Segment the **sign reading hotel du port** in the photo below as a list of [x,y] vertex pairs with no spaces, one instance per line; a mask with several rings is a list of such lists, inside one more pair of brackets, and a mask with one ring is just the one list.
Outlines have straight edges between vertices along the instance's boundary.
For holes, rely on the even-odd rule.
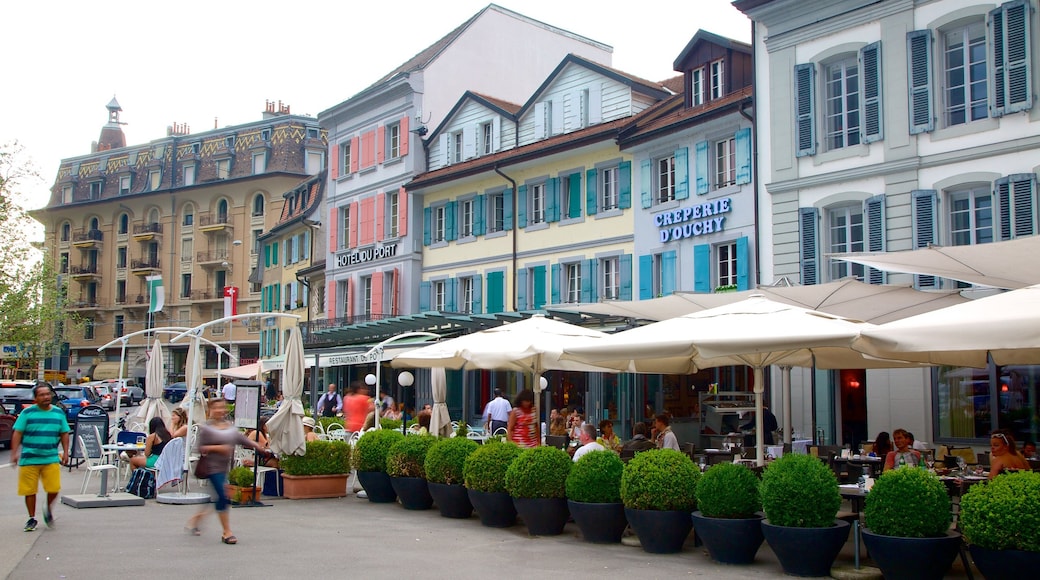
[[336,255],[336,263],[337,267],[343,267],[367,263],[372,261],[395,257],[397,253],[398,243],[363,248],[359,248],[348,252],[341,253]]

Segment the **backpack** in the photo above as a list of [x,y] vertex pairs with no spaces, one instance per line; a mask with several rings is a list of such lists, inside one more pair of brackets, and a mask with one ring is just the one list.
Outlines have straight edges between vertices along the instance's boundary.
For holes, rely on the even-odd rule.
[[127,492],[145,499],[151,499],[156,497],[156,477],[154,471],[146,468],[136,468],[132,474],[126,488]]

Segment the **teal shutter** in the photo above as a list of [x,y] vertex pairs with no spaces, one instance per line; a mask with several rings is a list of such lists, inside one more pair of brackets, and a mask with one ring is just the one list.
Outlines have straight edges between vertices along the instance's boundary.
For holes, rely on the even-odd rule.
[[[872,252],[886,252],[885,233],[885,198],[883,194],[867,199],[864,203],[864,219],[866,223],[867,251]],[[874,268],[867,268],[865,281],[871,284],[885,284],[885,272]]]
[[748,236],[744,236],[737,239],[735,244],[736,248],[737,273],[737,291],[750,290],[750,266],[749,241]]
[[420,283],[419,296],[419,308],[421,312],[429,311],[431,302],[431,292],[432,290],[430,281],[424,281]]
[[586,171],[586,213],[589,215],[596,215],[598,206],[597,191],[598,181],[597,183],[597,170],[594,168]]
[[445,280],[445,310],[448,312],[458,312],[457,304],[458,292],[458,278],[449,278]]
[[639,258],[639,299],[644,300],[653,298],[653,255],[641,255]]
[[279,242],[274,242],[272,247],[271,258],[273,267],[278,265],[279,247]]
[[475,196],[474,205],[474,221],[473,236],[483,236],[486,232],[486,222],[485,217],[486,213],[485,206],[485,196],[482,194]]
[[581,287],[581,301],[585,303],[592,303],[597,301],[597,289],[598,288],[596,267],[598,262],[594,259],[586,259],[582,266]]
[[424,227],[423,238],[423,242],[424,246],[428,246],[431,244],[432,236],[432,209],[426,206],[423,210],[423,223]]
[[[938,242],[938,234],[936,225],[937,195],[936,190],[913,190],[912,195],[913,240],[915,249],[927,247]],[[938,288],[938,278],[932,276],[916,275],[915,279],[918,288]]]
[[500,271],[495,271],[487,273],[487,314],[503,312],[505,303],[504,286],[504,272]]
[[526,185],[520,185],[518,189],[517,208],[517,226],[522,229],[527,227],[527,189]]
[[619,209],[627,209],[631,207],[631,188],[632,184],[631,171],[631,161],[624,161],[619,164],[618,171]]
[[709,293],[712,291],[711,282],[711,250],[709,244],[700,244],[694,246],[694,291],[700,293]]
[[651,190],[652,176],[652,159],[645,159],[641,161],[641,200],[642,208],[647,209],[652,206],[652,194]]
[[989,33],[987,37],[989,44],[989,54],[992,58],[993,82],[989,84],[991,114],[995,117],[1031,108],[1033,95],[1030,65],[1032,47],[1030,45],[1031,8],[1028,0],[1017,0],[1012,2],[1006,2],[989,13]]
[[700,195],[708,193],[710,188],[709,163],[709,145],[707,141],[701,141],[696,144],[695,149],[696,183],[696,193]]
[[504,229],[508,231],[513,229],[513,202],[514,198],[512,189],[506,189],[503,193],[504,217]]
[[688,148],[682,147],[674,151],[676,189],[675,190],[675,200],[688,199],[690,191],[689,180],[689,171]]
[[675,292],[676,266],[676,251],[672,251],[664,252],[661,256],[661,294],[665,296],[670,295]]
[[472,277],[473,290],[472,313],[477,314],[482,313],[483,301],[483,289],[482,278],[479,274]]
[[561,194],[560,189],[560,178],[553,178],[547,179],[545,185],[546,221],[551,223],[560,221]]
[[269,244],[264,244],[264,264],[265,268],[270,268],[271,264],[271,248]]
[[883,139],[882,96],[881,78],[882,72],[881,45],[879,41],[867,45],[860,50],[859,57],[862,78],[863,114],[863,142],[868,143]]
[[909,134],[918,134],[932,131],[934,127],[934,117],[931,93],[932,45],[932,33],[930,29],[910,31],[907,35],[908,69],[909,127]]
[[554,304],[561,304],[561,287],[560,289],[562,270],[562,265],[558,263],[552,265],[550,271],[551,272],[550,281],[551,303]]
[[633,295],[632,288],[632,254],[622,254],[619,258],[619,300],[632,300]]
[[529,276],[527,268],[522,268],[517,271],[517,278],[515,291],[517,296],[517,309],[520,311],[528,310],[528,292],[529,288],[528,279]]
[[795,99],[795,114],[796,128],[795,135],[796,157],[816,155],[815,100],[815,64],[809,63],[796,65],[794,69]]
[[751,183],[752,163],[752,153],[751,128],[744,128],[737,131],[735,135],[736,175],[736,185]]
[[582,214],[582,206],[581,202],[582,198],[582,172],[577,172],[570,175],[568,181],[569,194],[568,213],[568,218],[579,218]]
[[446,204],[444,212],[445,212],[445,240],[450,242],[457,239],[457,204],[454,200]]
[[813,285],[819,283],[818,231],[819,212],[817,208],[811,207],[799,208],[800,245],[800,262],[803,285]]
[[994,212],[998,218],[998,230],[995,234],[995,240],[1003,241],[1035,235],[1037,228],[1035,213],[1035,185],[1036,181],[1033,174],[1014,174],[996,180],[994,184],[994,192],[996,208]]
[[532,269],[533,287],[532,295],[533,301],[531,305],[533,309],[543,309],[546,303],[546,266],[537,266]]

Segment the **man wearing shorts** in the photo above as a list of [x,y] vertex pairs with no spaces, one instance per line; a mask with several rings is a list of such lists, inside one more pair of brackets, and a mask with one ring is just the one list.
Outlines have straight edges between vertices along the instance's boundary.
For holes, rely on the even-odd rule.
[[[38,522],[35,518],[38,486],[41,480],[44,490],[47,494],[47,501],[42,517],[49,528],[54,524],[51,507],[60,490],[60,463],[66,462],[69,455],[70,430],[64,410],[52,405],[52,390],[47,384],[36,385],[33,391],[35,404],[22,410],[14,424],[11,442],[11,462],[17,461],[19,466],[18,494],[24,496],[29,518],[24,528],[26,532],[35,531]],[[62,448],[60,456],[58,450],[59,441]]]

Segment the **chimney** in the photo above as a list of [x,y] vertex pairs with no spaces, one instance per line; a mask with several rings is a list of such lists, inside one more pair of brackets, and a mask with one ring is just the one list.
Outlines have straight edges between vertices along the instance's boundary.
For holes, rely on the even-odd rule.
[[167,126],[167,136],[182,136],[190,134],[190,128],[188,124],[184,123],[180,123],[174,122],[171,126]]
[[269,100],[265,100],[265,109],[262,115],[262,119],[268,119],[279,116],[290,114],[290,106],[287,104],[283,104],[281,100],[276,101]]

